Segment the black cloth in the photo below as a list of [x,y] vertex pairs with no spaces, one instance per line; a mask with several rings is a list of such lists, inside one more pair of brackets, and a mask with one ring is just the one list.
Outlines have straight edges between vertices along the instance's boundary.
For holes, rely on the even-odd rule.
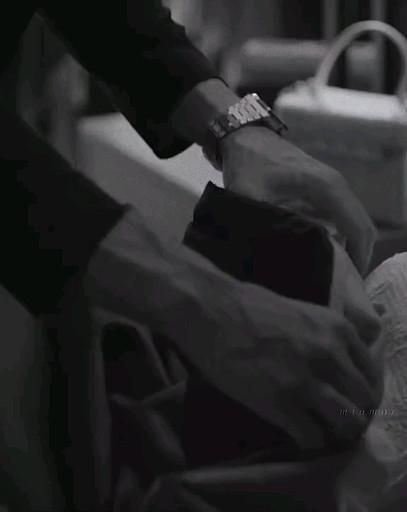
[[260,285],[284,296],[325,306],[329,306],[333,268],[333,248],[326,230],[322,227],[289,210],[242,196],[209,183],[195,208],[193,219],[185,234],[184,243],[213,262],[222,270],[240,280]]
[[[186,148],[189,144],[175,135],[168,122],[170,114],[184,95],[198,83],[216,75],[208,61],[187,39],[184,29],[171,20],[169,10],[163,7],[160,0],[109,0],[103,3],[92,0],[21,0],[2,4],[2,29],[0,33],[0,72],[6,67],[16,49],[19,39],[34,14],[39,13],[51,24],[84,66],[107,86],[119,107],[140,134],[160,157],[168,157]],[[125,208],[99,190],[87,180],[75,172],[31,132],[27,126],[8,112],[7,105],[0,107],[0,193],[1,197],[0,234],[2,238],[2,249],[0,253],[0,282],[34,314],[52,311],[70,279],[84,270],[91,255],[101,240],[123,215]]]
[[161,158],[174,155],[187,147],[189,143],[177,137],[168,122],[169,116],[180,100],[198,83],[218,75],[210,63],[192,44],[187,37],[184,28],[172,20],[169,9],[164,7],[161,0],[108,0],[104,2],[93,0],[62,0],[57,3],[51,0],[18,0],[14,3],[8,2],[2,6],[3,27],[0,33],[0,71],[4,68],[13,56],[19,38],[35,13],[42,15],[63,39],[67,46],[86,69],[108,86],[119,106],[138,132]]

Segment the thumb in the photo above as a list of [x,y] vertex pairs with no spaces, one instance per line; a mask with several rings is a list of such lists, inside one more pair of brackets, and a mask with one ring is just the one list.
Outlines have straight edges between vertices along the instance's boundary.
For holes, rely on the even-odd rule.
[[381,333],[381,324],[380,317],[369,299],[365,290],[364,282],[362,278],[344,249],[334,240],[332,240],[334,251],[334,263],[333,276],[331,288],[331,307],[345,316],[353,325],[357,331],[361,339],[370,345],[378,339]]

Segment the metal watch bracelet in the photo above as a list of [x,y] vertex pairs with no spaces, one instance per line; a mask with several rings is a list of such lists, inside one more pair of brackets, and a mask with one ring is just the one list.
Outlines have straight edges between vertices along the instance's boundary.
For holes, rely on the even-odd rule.
[[252,93],[245,96],[238,102],[230,107],[226,112],[215,119],[209,124],[207,135],[207,141],[203,148],[203,152],[205,156],[216,169],[222,170],[222,160],[219,148],[219,142],[228,135],[238,130],[243,127],[251,125],[264,126],[270,129],[281,136],[288,129],[284,123],[262,99],[256,93]]

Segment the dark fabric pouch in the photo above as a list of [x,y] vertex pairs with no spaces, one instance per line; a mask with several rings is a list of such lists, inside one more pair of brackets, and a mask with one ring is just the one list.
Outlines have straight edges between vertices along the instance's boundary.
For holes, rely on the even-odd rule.
[[187,229],[184,239],[185,244],[209,259],[225,272],[240,280],[260,285],[284,296],[325,306],[329,304],[331,283],[333,271],[333,249],[326,230],[301,216],[286,209],[238,195],[209,183],[195,208],[193,220]]

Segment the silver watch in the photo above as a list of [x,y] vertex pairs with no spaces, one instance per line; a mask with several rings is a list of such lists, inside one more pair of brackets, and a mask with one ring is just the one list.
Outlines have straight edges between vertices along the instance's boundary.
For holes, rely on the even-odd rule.
[[216,169],[222,170],[222,161],[219,149],[219,142],[228,135],[247,125],[261,125],[269,128],[281,136],[287,130],[287,126],[284,123],[273,111],[256,93],[252,93],[245,96],[238,102],[230,107],[227,112],[214,119],[210,124],[208,130],[206,143],[203,148],[204,155]]

